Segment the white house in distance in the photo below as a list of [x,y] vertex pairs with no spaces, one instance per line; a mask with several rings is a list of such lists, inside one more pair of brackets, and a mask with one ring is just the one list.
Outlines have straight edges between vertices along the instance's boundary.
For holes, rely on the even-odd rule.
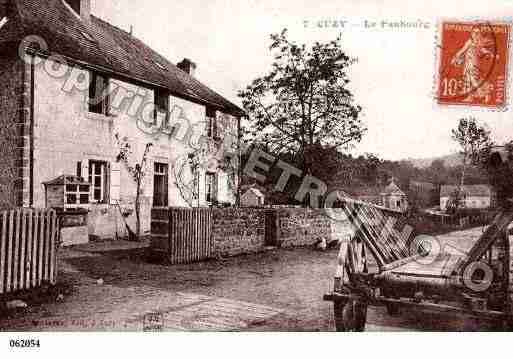
[[[493,207],[494,199],[494,193],[489,185],[466,185],[461,188],[464,200],[465,208],[474,209],[487,209]],[[440,207],[443,211],[447,210],[449,200],[452,194],[457,190],[458,186],[454,185],[445,185],[441,187],[440,200]]]
[[381,194],[380,193],[383,206],[391,209],[403,212],[407,211],[409,206],[408,199],[407,195],[397,186],[394,179],[392,179],[392,182],[385,188]]
[[244,207],[261,207],[265,205],[265,195],[258,189],[254,187],[252,187],[248,189],[241,195],[241,205]]
[[[115,138],[116,133],[130,143],[134,165],[139,161],[148,143],[153,143],[146,166],[146,175],[142,190],[142,231],[150,230],[150,210],[155,206],[206,206],[218,203],[235,204],[234,172],[204,166],[195,168],[192,182],[180,187],[176,178],[177,163],[190,155],[190,136],[199,134],[217,144],[226,135],[220,130],[238,133],[243,110],[200,82],[195,76],[196,64],[188,59],[175,65],[150,48],[135,36],[91,14],[90,0],[0,0],[0,20],[5,19],[0,29],[0,68],[2,75],[0,97],[0,208],[27,207],[46,207],[44,183],[64,175],[73,175],[84,179],[91,184],[89,223],[89,235],[110,239],[124,230],[119,207],[133,207],[136,193],[134,180],[123,164],[118,162],[119,144]],[[184,188],[198,188],[193,200],[186,201]],[[177,118],[188,120],[175,127],[167,126]],[[20,43],[27,52],[23,58],[19,54]],[[132,213],[127,219],[133,229],[134,217]],[[78,203],[81,198],[69,197]]]

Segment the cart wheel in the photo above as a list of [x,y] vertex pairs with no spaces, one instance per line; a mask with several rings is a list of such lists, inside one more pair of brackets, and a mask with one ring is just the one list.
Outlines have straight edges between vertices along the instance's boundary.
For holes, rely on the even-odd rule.
[[337,331],[346,331],[363,332],[365,328],[367,316],[367,304],[361,301],[355,300],[351,300],[346,302],[335,302],[335,322]]
[[386,305],[387,313],[392,316],[398,315],[400,312],[400,308],[398,304],[396,303],[387,303]]

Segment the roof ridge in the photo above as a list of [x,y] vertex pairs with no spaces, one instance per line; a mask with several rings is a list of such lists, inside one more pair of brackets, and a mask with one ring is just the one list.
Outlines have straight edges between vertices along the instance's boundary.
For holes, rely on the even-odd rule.
[[[68,14],[61,0],[7,0],[11,4],[15,5],[14,11],[19,21],[19,29],[7,33],[6,39],[21,40],[26,33],[43,36],[48,44],[48,51],[52,53],[58,53],[72,60],[98,67],[116,73],[125,78],[148,84],[153,87],[158,87],[167,89],[175,96],[206,106],[212,105],[224,112],[238,117],[244,115],[244,110],[196,78],[179,69],[177,65],[148,45],[144,41],[125,30],[92,13],[90,21],[86,23]],[[91,35],[96,41],[91,42],[87,35]]]

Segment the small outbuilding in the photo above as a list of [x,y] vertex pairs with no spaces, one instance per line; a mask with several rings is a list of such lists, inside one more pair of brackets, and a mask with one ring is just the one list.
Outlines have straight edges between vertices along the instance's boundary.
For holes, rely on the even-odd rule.
[[265,204],[265,195],[258,189],[254,187],[250,187],[252,188],[247,189],[241,197],[241,205],[244,207],[263,207]]
[[383,206],[397,211],[406,212],[409,206],[407,195],[396,185],[394,178],[392,181],[384,190],[381,194]]

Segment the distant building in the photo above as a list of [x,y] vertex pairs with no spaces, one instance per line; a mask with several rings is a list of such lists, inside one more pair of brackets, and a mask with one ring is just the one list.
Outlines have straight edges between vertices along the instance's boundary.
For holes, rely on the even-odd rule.
[[380,194],[382,199],[382,206],[395,210],[403,212],[407,211],[409,207],[408,198],[406,194],[397,186],[394,179],[392,179],[392,183],[386,187],[382,193]]
[[[463,197],[464,207],[471,209],[486,209],[494,207],[495,196],[491,187],[487,185],[468,185],[461,188]],[[454,185],[445,185],[441,187],[440,200],[440,207],[444,212],[447,208],[451,195],[457,190],[458,186]]]
[[244,207],[261,207],[265,205],[265,196],[259,189],[252,187],[251,186],[241,197],[241,205]]
[[364,187],[351,189],[347,192],[356,200],[366,202],[385,207],[402,212],[406,211],[409,207],[407,195],[392,181],[390,185],[384,188],[382,187]]

